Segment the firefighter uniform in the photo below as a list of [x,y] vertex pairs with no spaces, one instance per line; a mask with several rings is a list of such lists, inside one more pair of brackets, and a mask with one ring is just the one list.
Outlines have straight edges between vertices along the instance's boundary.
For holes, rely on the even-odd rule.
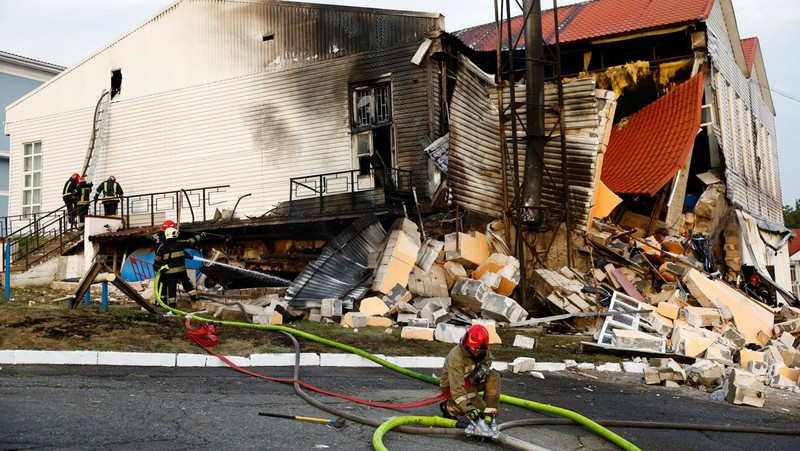
[[[440,387],[446,393],[449,389],[450,396],[443,407],[450,416],[465,415],[469,410],[476,408],[486,415],[494,417],[498,410],[500,394],[500,375],[496,370],[490,370],[493,358],[490,349],[475,358],[460,344],[451,349],[445,360],[440,379]],[[484,392],[483,397],[478,396],[480,391]]]
[[162,299],[166,299],[166,303],[171,307],[177,306],[177,285],[179,281],[188,294],[192,302],[197,299],[197,290],[187,274],[185,264],[185,253],[184,248],[191,247],[202,239],[205,234],[201,233],[187,240],[177,240],[177,232],[175,229],[168,229],[165,233],[167,239],[160,245],[156,251],[154,263],[156,270],[160,269],[165,264],[168,268],[162,274],[159,288],[159,292]]
[[116,215],[118,205],[123,195],[123,190],[114,176],[110,176],[109,178],[98,186],[94,199],[96,200],[102,192],[103,197],[102,202],[105,216],[112,216]]
[[66,208],[68,217],[70,224],[74,226],[76,222],[76,208],[77,188],[79,180],[79,174],[75,173],[66,182],[62,191],[62,198]]
[[77,197],[76,206],[78,217],[78,225],[81,229],[84,225],[85,217],[88,214],[91,201],[92,186],[92,182],[86,182],[85,179],[81,178],[77,186]]

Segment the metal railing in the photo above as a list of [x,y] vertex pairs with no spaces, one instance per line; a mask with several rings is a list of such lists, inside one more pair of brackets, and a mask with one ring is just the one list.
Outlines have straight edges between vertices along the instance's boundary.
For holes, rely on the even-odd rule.
[[[63,206],[51,212],[2,218],[0,222],[5,229],[12,231],[3,235],[3,243],[11,246],[11,261],[27,268],[56,254],[61,255],[81,235],[79,230],[71,227],[67,207]],[[174,213],[176,219],[184,208],[188,208],[192,220],[182,219],[183,223],[208,220],[209,207],[225,203],[212,198],[213,193],[224,193],[223,189],[230,185],[208,187],[128,196],[123,197],[118,208],[116,217],[120,217],[129,227],[132,219],[138,219],[138,226],[154,226],[162,222],[160,216]],[[91,203],[89,214],[101,214],[103,207],[101,201]],[[2,264],[0,271],[5,271],[5,252],[1,252]],[[196,208],[199,217],[194,216]]]
[[339,194],[352,193],[378,189],[382,189],[387,192],[391,191],[406,193],[411,193],[412,187],[412,175],[411,171],[394,168],[390,168],[383,170],[371,168],[367,171],[357,170],[343,171],[290,178],[290,188],[289,201]]

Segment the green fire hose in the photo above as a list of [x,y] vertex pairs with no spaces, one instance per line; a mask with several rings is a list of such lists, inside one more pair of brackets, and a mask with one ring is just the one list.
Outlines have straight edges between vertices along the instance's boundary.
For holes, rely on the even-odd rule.
[[[361,349],[317,336],[285,326],[258,324],[220,320],[191,315],[192,319],[203,322],[227,325],[237,327],[271,331],[280,331],[363,357],[384,367],[404,375],[438,386],[439,378],[425,375],[391,363]],[[570,419],[621,448],[625,450],[640,450],[636,446],[615,433],[593,421],[577,413],[561,408],[505,395],[501,395],[499,401],[531,410],[553,414]],[[154,297],[159,306],[173,313],[184,317],[191,314],[168,306],[161,300],[159,291],[160,277],[166,266],[157,271],[154,280]],[[439,417],[411,417],[415,418],[433,418],[448,421]],[[384,432],[388,431],[392,427],[387,427]]]

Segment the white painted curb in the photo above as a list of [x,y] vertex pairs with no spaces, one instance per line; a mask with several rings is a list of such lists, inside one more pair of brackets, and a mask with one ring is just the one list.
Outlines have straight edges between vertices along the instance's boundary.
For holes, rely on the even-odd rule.
[[[211,355],[182,353],[178,354],[156,353],[76,351],[0,350],[0,364],[13,365],[96,365],[119,366],[180,367],[223,367],[228,366],[216,357]],[[359,355],[334,353],[300,353],[300,365],[306,367],[381,367],[376,363]],[[635,362],[611,363],[595,366],[590,363],[577,363],[571,362],[535,362],[534,371],[549,372],[565,371],[568,367],[576,367],[581,370],[596,369],[600,371],[625,372],[642,374],[646,364]],[[248,357],[236,356],[225,356],[239,367],[289,367],[294,365],[295,353],[267,353],[265,354],[253,354]],[[375,355],[389,363],[405,368],[442,368],[445,357],[421,356],[391,356]],[[508,362],[493,362],[492,368],[502,371],[508,371]]]

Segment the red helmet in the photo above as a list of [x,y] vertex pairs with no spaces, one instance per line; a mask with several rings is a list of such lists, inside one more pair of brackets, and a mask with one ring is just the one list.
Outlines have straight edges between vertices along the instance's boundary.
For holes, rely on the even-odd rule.
[[79,183],[83,183],[85,182],[85,178],[84,177],[80,177],[78,180]]
[[486,351],[489,346],[489,334],[486,328],[480,324],[474,324],[465,333],[461,340],[461,344],[464,349],[471,350],[478,352]]
[[79,180],[80,176],[78,173],[73,173],[71,177],[71,178],[75,180]]
[[161,227],[161,231],[166,231],[167,228],[176,228],[176,224],[174,221],[170,220],[167,220],[163,222]]

